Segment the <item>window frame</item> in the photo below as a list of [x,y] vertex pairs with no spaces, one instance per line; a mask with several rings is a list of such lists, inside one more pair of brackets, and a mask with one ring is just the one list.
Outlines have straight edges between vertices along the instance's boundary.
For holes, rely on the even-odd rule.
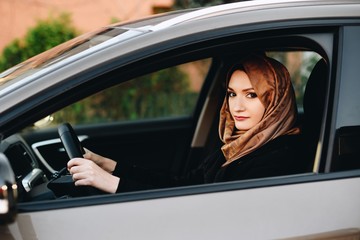
[[[311,173],[271,178],[221,183],[165,189],[159,189],[148,191],[142,191],[106,196],[99,196],[95,198],[86,198],[66,200],[50,201],[45,204],[40,204],[43,202],[31,203],[24,203],[19,205],[19,212],[37,211],[73,207],[85,206],[111,203],[115,203],[153,199],[199,194],[247,189],[254,188],[264,188],[276,186],[323,181],[356,177],[360,176],[360,170],[354,170],[350,171],[322,174]],[[330,66],[334,65],[333,56],[336,60],[335,54],[338,49],[336,45],[339,41],[337,34],[337,27],[331,27],[324,30],[323,28],[316,28],[312,29],[300,28],[295,29],[278,31],[274,30],[268,31],[263,31],[247,34],[236,34],[241,37],[240,42],[255,40],[259,42],[265,42],[264,38],[257,39],[263,32],[265,36],[278,36],[274,39],[284,39],[286,35],[291,37],[302,36],[319,35],[311,40],[316,41],[321,41],[321,33],[330,34],[334,39],[330,54],[329,53],[330,49],[329,42],[323,38],[326,46],[325,51],[320,51],[323,57],[329,56]],[[199,109],[209,96],[206,94],[214,87],[208,78],[200,94],[203,97],[199,100],[197,109]],[[326,119],[323,119],[323,126],[321,136],[323,140],[329,133],[332,120],[330,113],[326,113]],[[322,149],[321,161],[324,157],[324,150],[331,146],[330,141],[324,142],[325,149]],[[181,59],[181,48],[178,48],[176,56]],[[162,53],[171,59],[172,51]],[[211,66],[209,75],[215,76],[216,74]],[[331,90],[333,87],[333,82],[328,91],[328,99],[329,93],[334,94]],[[122,74],[129,74],[130,76],[135,73],[130,71]],[[109,74],[105,74],[109,77],[108,85],[112,82]],[[197,115],[201,116],[204,114],[199,111]],[[135,64],[141,66],[141,60]],[[229,43],[221,39],[225,45]],[[150,70],[152,64],[147,66]],[[198,56],[203,56],[200,51]],[[213,62],[219,64],[218,60]],[[196,47],[197,43],[191,46]],[[331,75],[330,79],[334,79]],[[92,87],[96,87],[96,83]],[[328,153],[327,159],[330,157]],[[330,72],[334,71],[332,68]]]

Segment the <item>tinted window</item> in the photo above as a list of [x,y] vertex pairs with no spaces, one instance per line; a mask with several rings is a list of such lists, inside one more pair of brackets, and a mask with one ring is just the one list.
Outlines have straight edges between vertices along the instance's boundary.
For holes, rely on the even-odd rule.
[[360,82],[359,80],[360,70],[358,62],[358,58],[360,53],[360,48],[358,43],[360,39],[360,27],[353,26],[344,28],[344,40],[342,59],[340,60],[341,66],[337,69],[341,69],[341,78],[339,78],[340,82],[338,110],[337,111],[335,141],[333,147],[334,152],[333,161],[331,165],[330,171],[340,171],[356,169],[360,169],[360,99],[359,95],[360,89]]

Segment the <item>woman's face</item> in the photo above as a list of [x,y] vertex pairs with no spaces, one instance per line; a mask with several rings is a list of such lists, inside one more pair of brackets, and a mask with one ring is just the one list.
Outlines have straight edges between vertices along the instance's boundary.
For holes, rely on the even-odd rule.
[[232,75],[229,82],[227,91],[228,95],[228,103],[231,115],[235,123],[235,127],[239,130],[247,131],[258,123],[259,123],[263,116],[265,111],[265,108],[258,97],[253,88],[251,84],[250,80],[248,76],[245,72],[240,70],[236,70]]

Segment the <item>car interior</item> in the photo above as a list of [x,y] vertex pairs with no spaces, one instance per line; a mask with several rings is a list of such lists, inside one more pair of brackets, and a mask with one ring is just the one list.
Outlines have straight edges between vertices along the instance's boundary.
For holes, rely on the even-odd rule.
[[[320,158],[321,147],[318,143],[322,132],[322,122],[326,114],[329,69],[327,55],[317,43],[304,37],[288,35],[278,37],[258,38],[252,35],[247,39],[232,37],[193,45],[160,54],[138,62],[91,79],[81,88],[76,88],[53,99],[42,114],[48,126],[37,125],[39,118],[17,133],[3,140],[0,147],[9,159],[17,178],[19,188],[19,202],[26,202],[70,198],[75,197],[65,194],[54,194],[48,187],[48,182],[58,177],[59,171],[64,168],[69,159],[58,134],[57,128],[62,121],[71,123],[82,145],[95,153],[120,161],[126,161],[146,169],[179,176],[194,168],[214,149],[218,148],[221,143],[218,137],[218,113],[224,97],[224,80],[227,66],[247,49],[264,52],[283,62],[291,71],[294,87],[298,95],[299,124],[302,128],[306,149],[303,156],[309,167],[309,173],[323,171]],[[121,115],[116,115],[116,109],[103,109],[101,99],[110,88],[117,91],[132,79],[136,80],[132,87],[142,87],[141,83],[136,83],[145,79],[153,73],[166,68],[179,67],[190,72],[201,67],[201,74],[197,72],[201,79],[190,108],[186,113],[155,115],[145,115],[135,118],[122,119]],[[90,114],[93,108],[107,111],[116,117],[105,120],[95,120],[91,122],[81,122],[82,114]],[[79,118],[73,118],[71,110],[65,111],[67,106],[79,106],[78,101],[94,101],[91,109],[80,110]],[[139,91],[142,101],[151,101],[145,97],[153,94],[154,98],[161,93],[148,92],[149,88]],[[134,107],[138,113],[145,109],[152,109],[147,105],[142,104],[138,98]],[[164,98],[165,103],[172,103],[179,109],[185,108],[184,105],[173,103],[170,98]],[[341,155],[342,159],[348,156],[345,149]],[[188,73],[184,78],[195,78]],[[120,105],[121,101],[117,98],[114,102]],[[342,136],[348,134],[344,128]],[[138,68],[142,69],[140,78]],[[349,138],[345,138],[344,142],[349,142]],[[59,122],[52,120],[57,117]]]

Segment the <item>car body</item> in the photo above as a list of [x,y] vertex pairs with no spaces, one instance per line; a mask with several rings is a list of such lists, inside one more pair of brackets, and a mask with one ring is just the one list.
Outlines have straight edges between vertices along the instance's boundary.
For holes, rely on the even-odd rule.
[[[1,149],[13,168],[19,193],[16,220],[0,227],[0,239],[121,239],[282,239],[296,237],[310,238],[360,236],[360,167],[359,163],[360,135],[360,67],[358,59],[360,52],[360,1],[277,1],[266,1],[249,1],[159,15],[139,21],[113,25],[79,37],[31,59],[5,72],[0,75],[0,117]],[[192,169],[210,152],[218,147],[217,134],[218,111],[224,96],[224,69],[230,61],[249,51],[264,51],[277,57],[291,70],[292,66],[303,66],[292,72],[292,77],[299,80],[299,122],[309,117],[302,110],[303,89],[307,80],[295,76],[310,67],[309,75],[316,63],[308,63],[322,58],[327,64],[322,73],[326,82],[316,91],[325,92],[320,117],[311,169],[308,173],[249,180],[112,194],[77,197],[54,197],[46,186],[48,182],[66,163],[67,159],[58,136],[56,125],[38,128],[41,118],[47,123],[55,118],[71,122],[84,146],[96,152],[114,159],[122,159],[149,169],[170,172],[178,176]],[[168,93],[154,80],[147,86],[142,79],[155,79],[153,72],[171,75],[164,83],[174,86]],[[161,113],[153,113],[148,99],[165,107]],[[107,91],[119,93],[113,108],[104,107],[111,102]],[[189,78],[190,82],[184,83],[189,92],[174,93],[180,83]],[[77,105],[78,101],[89,102],[96,107],[83,110]],[[136,111],[125,114],[128,107],[133,107]],[[10,177],[0,183],[9,186]],[[13,211],[4,211],[4,216],[10,216]],[[294,61],[290,61],[291,56],[298,56]],[[14,203],[10,198],[3,202]],[[121,92],[125,85],[128,92]]]

